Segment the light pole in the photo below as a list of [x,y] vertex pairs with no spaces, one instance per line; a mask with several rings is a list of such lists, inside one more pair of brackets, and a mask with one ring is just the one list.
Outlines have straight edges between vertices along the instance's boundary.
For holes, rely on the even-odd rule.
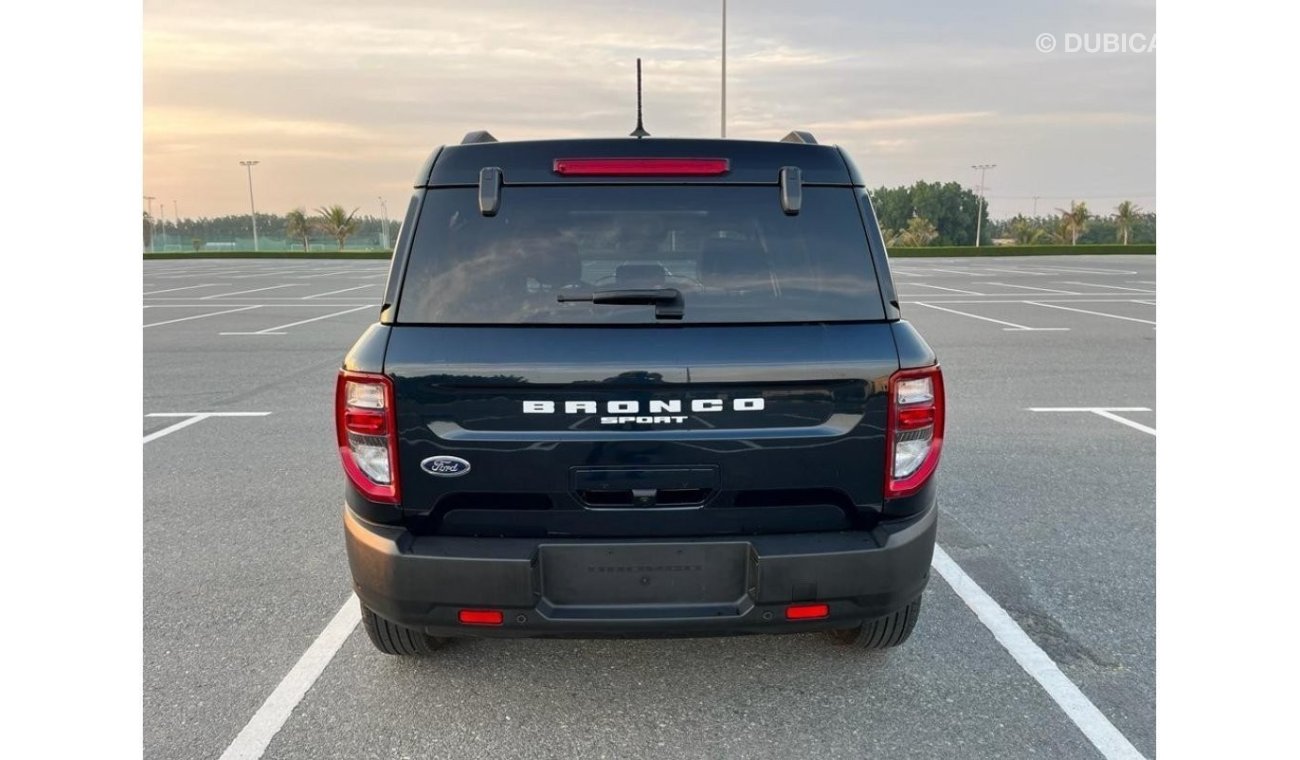
[[382,244],[386,250],[389,246],[389,228],[385,199],[381,195],[378,199],[380,204],[382,221]]
[[727,80],[726,65],[726,53],[727,47],[726,38],[727,4],[726,0],[722,0],[721,50],[721,137],[726,138],[726,84]]
[[975,242],[976,247],[980,247],[980,242],[982,227],[982,220],[984,205],[984,182],[986,170],[996,168],[997,164],[980,164],[971,166],[972,169],[976,169],[980,171],[980,179],[978,188],[979,198],[977,205],[977,226]]
[[156,234],[156,225],[152,211],[152,204],[156,197],[154,196],[143,196],[148,203],[148,213],[151,233],[150,238],[150,252],[155,252],[156,250],[155,240]]
[[166,250],[166,239],[165,216],[165,201],[160,204],[160,218],[164,249],[164,253]]
[[255,204],[254,199],[251,169],[260,162],[256,160],[239,161],[239,163],[247,169],[253,232],[254,248],[255,252],[259,250]]

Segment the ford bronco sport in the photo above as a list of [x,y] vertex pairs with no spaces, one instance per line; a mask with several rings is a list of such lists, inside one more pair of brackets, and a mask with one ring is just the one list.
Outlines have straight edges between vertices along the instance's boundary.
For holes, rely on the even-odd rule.
[[936,531],[935,477],[944,431],[944,388],[935,355],[900,312],[882,237],[861,175],[844,153],[799,131],[778,142],[692,139],[601,139],[501,142],[480,131],[434,152],[420,171],[396,246],[379,316],[347,354],[336,387],[337,441],[346,477],[344,520],[348,557],[366,631],[376,648],[393,655],[427,655],[450,638],[466,636],[654,636],[827,631],[836,642],[865,648],[895,647],[911,635],[928,578]]

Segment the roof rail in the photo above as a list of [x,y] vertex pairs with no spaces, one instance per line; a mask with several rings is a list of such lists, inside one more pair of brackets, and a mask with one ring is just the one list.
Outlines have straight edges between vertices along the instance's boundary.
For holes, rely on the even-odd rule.
[[493,143],[499,141],[486,130],[475,130],[467,133],[462,139],[460,144]]
[[787,142],[809,144],[818,144],[814,136],[809,131],[793,130],[782,139],[781,142]]

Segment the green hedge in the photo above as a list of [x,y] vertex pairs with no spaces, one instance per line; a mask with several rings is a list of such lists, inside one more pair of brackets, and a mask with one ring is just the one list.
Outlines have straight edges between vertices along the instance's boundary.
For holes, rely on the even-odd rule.
[[1152,255],[1156,254],[1156,244],[1083,244],[1079,245],[986,246],[976,247],[972,246],[888,247],[890,257],[967,257],[1000,256],[1065,255],[1100,255],[1123,254]]
[[335,259],[391,259],[391,251],[383,250],[374,251],[358,250],[306,252],[298,251],[205,251],[189,253],[184,252],[152,253],[145,252],[143,256],[145,260],[165,259],[318,259],[322,260]]

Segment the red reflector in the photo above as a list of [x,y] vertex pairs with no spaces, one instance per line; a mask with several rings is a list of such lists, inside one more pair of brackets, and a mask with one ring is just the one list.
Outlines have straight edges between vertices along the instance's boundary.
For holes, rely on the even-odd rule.
[[553,160],[553,172],[568,176],[628,176],[719,175],[729,171],[729,160],[722,158],[565,158]]
[[822,603],[817,604],[804,604],[790,605],[785,612],[785,617],[790,620],[801,620],[825,618],[829,616],[829,605]]
[[502,625],[503,621],[503,612],[498,610],[479,610],[461,609],[458,614],[458,619],[460,623],[468,625]]
[[905,429],[921,428],[933,424],[935,417],[935,409],[931,405],[930,407],[915,409],[900,409],[898,416],[899,427]]
[[344,426],[350,432],[366,435],[383,435],[386,431],[386,416],[384,412],[372,410],[360,410],[348,408],[344,413]]

